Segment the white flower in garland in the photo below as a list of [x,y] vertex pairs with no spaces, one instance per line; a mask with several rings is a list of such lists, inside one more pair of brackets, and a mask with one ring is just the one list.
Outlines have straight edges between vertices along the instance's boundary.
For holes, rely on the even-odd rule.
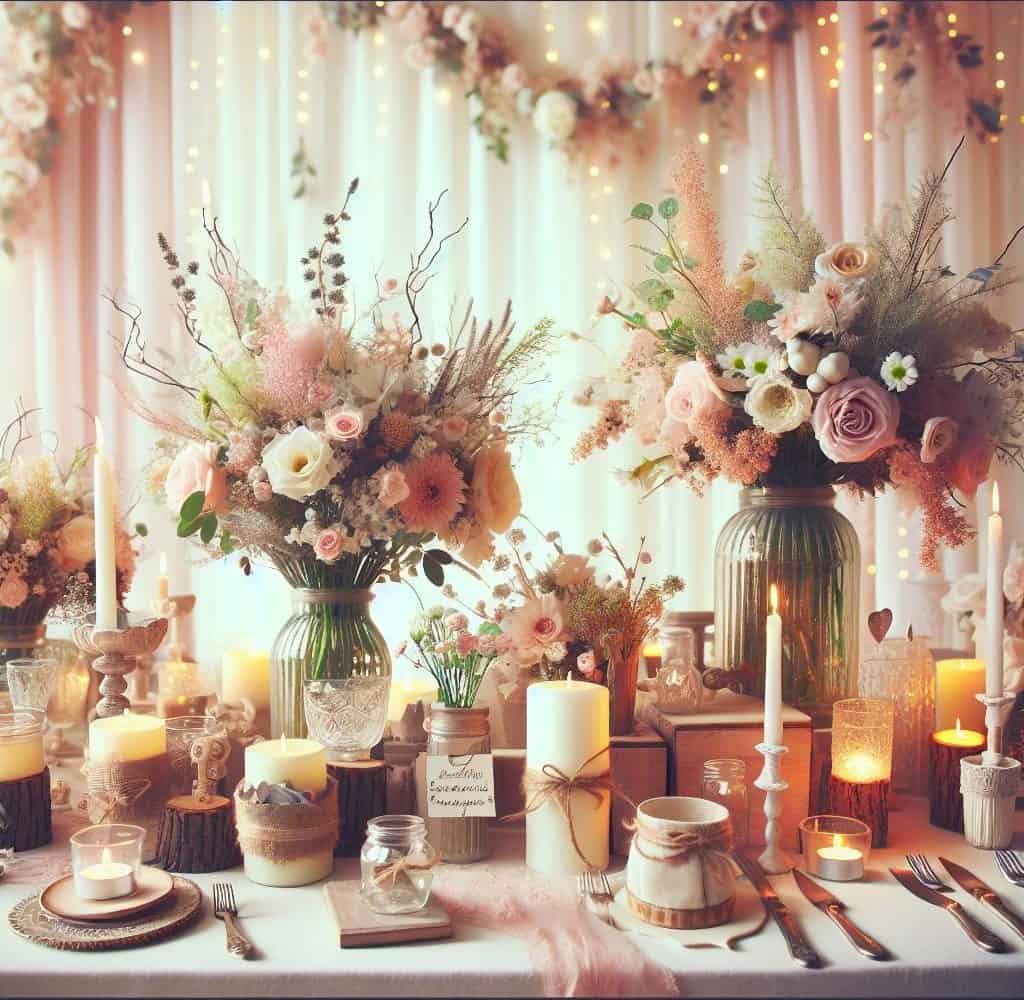
[[559,143],[571,138],[577,123],[577,102],[566,92],[559,90],[549,90],[539,97],[533,110],[533,123],[536,130],[553,142]]
[[898,392],[902,392],[914,385],[918,381],[919,374],[916,365],[916,358],[912,355],[903,355],[898,352],[892,352],[886,358],[881,367],[881,378],[889,389]]
[[716,356],[716,360],[723,373],[745,375],[749,374],[747,366],[747,351],[755,345],[744,343],[732,346]]
[[780,352],[774,351],[769,348],[753,344],[749,344],[745,356],[746,368],[749,378],[755,378],[760,376],[784,371],[787,366],[787,358]]
[[744,402],[744,409],[757,426],[775,435],[781,435],[796,429],[809,420],[813,406],[812,394],[806,390],[795,387],[787,377],[779,372],[760,376],[751,381],[749,390]]

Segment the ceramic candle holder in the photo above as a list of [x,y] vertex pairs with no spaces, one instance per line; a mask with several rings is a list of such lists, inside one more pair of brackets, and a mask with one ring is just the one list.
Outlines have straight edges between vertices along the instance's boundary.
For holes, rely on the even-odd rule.
[[961,789],[963,797],[965,838],[972,846],[984,849],[1001,849],[1009,847],[1014,835],[1016,797],[1020,791],[1022,765],[1015,759],[1003,757],[997,766],[984,765],[981,754],[964,758],[961,762]]
[[129,895],[135,891],[137,874],[142,862],[142,850],[146,831],[142,827],[125,824],[106,824],[88,827],[73,834],[70,839],[74,891],[80,899],[96,901],[117,898]]
[[805,870],[816,877],[834,881],[852,881],[862,878],[871,848],[871,830],[865,823],[849,817],[824,815],[807,817],[798,824]]

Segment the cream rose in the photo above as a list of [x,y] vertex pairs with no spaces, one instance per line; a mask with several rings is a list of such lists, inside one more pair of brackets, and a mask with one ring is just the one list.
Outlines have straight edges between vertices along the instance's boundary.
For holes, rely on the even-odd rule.
[[334,473],[335,465],[330,445],[325,437],[310,430],[303,425],[286,434],[279,434],[263,449],[262,463],[274,492],[295,500],[301,500],[325,488],[330,482]]
[[770,373],[751,380],[744,402],[744,409],[757,426],[773,434],[780,435],[796,429],[810,418],[813,405],[812,395],[807,390],[795,387],[786,376],[779,373]]
[[510,455],[502,443],[491,443],[483,448],[476,457],[471,484],[472,507],[479,526],[489,531],[501,533],[508,529],[521,510],[521,493],[511,463]]
[[837,243],[815,258],[815,271],[820,277],[842,280],[855,280],[867,277],[877,268],[879,261],[878,252],[873,248],[859,243]]
[[93,518],[87,515],[78,515],[66,523],[58,535],[57,546],[61,567],[64,571],[69,572],[82,568],[95,557],[95,524]]
[[12,87],[0,96],[0,111],[19,132],[28,132],[41,128],[46,123],[48,112],[46,103],[30,84],[22,83]]
[[550,90],[541,95],[537,101],[533,113],[533,124],[537,131],[553,142],[557,143],[567,140],[574,132],[577,121],[577,108],[575,100],[568,94],[560,90]]
[[0,159],[0,200],[17,197],[34,187],[39,181],[41,173],[37,165],[30,159],[20,156],[12,156]]
[[953,419],[946,417],[932,417],[926,423],[923,429],[920,457],[921,463],[931,464],[957,444],[959,436],[959,424]]
[[193,493],[201,491],[205,494],[204,510],[217,511],[225,501],[227,484],[225,470],[217,465],[217,447],[212,443],[201,444],[193,442],[185,446],[173,460],[167,472],[164,487],[167,504],[174,514],[178,514],[184,501]]

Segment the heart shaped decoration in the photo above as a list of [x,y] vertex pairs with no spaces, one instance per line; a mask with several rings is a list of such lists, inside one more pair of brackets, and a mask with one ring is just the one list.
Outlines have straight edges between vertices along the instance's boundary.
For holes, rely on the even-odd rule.
[[879,644],[883,641],[889,630],[893,621],[893,613],[891,609],[886,608],[870,613],[868,617],[868,628],[872,635]]

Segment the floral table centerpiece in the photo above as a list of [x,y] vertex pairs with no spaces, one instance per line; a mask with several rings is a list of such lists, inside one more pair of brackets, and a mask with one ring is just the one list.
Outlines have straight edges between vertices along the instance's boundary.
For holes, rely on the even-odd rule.
[[[520,510],[520,495],[508,448],[510,439],[537,428],[536,418],[511,419],[514,388],[551,341],[550,323],[544,321],[516,340],[508,307],[499,323],[478,327],[469,309],[445,342],[427,343],[417,310],[418,299],[448,238],[436,230],[437,201],[430,206],[430,237],[416,254],[404,283],[380,280],[367,310],[357,316],[351,307],[342,231],[357,181],[351,183],[342,210],[325,216],[323,238],[300,261],[312,304],[307,310],[250,277],[221,237],[216,221],[208,223],[210,274],[218,297],[212,304],[199,299],[194,283],[198,262],[183,264],[162,234],[159,242],[197,359],[188,374],[171,373],[145,345],[137,311],[118,305],[132,324],[123,344],[127,367],[175,390],[186,405],[181,414],[162,414],[140,401],[136,408],[167,434],[155,458],[150,477],[179,521],[178,534],[197,537],[215,556],[240,549],[267,557],[294,589],[295,608],[273,647],[272,727],[275,734],[304,735],[303,679],[350,680],[352,726],[366,729],[369,750],[386,714],[391,662],[387,646],[367,610],[375,583],[418,571],[439,586],[454,557],[435,540],[475,563],[489,552],[493,532],[506,530]],[[411,320],[384,316],[388,301],[402,291]]]
[[832,508],[835,486],[873,495],[889,486],[907,488],[924,513],[922,564],[934,569],[940,544],[959,545],[972,535],[956,495],[972,497],[996,454],[1020,464],[1021,360],[1013,355],[1013,331],[991,314],[984,302],[1014,279],[1002,266],[1013,239],[991,263],[957,276],[942,259],[942,231],[951,218],[943,185],[956,152],[941,173],[925,175],[910,203],[892,213],[860,243],[826,244],[810,217],[793,206],[791,197],[770,171],[759,184],[757,204],[762,223],[759,245],[745,254],[734,277],[726,277],[716,215],[709,205],[703,158],[691,148],[680,156],[673,179],[674,196],[632,209],[632,219],[655,230],[657,247],[645,247],[652,275],[636,286],[636,311],[605,298],[598,312],[619,316],[633,337],[616,380],[598,380],[583,388],[579,402],[599,406],[599,420],[578,442],[575,455],[582,459],[630,431],[651,453],[628,474],[647,491],[679,479],[699,493],[719,475],[745,486],[741,509],[723,529],[716,552],[716,624],[719,667],[747,672],[754,692],[763,692],[764,622],[769,584],[777,582],[789,605],[784,697],[827,725],[832,701],[856,694],[859,549],[852,525]]

